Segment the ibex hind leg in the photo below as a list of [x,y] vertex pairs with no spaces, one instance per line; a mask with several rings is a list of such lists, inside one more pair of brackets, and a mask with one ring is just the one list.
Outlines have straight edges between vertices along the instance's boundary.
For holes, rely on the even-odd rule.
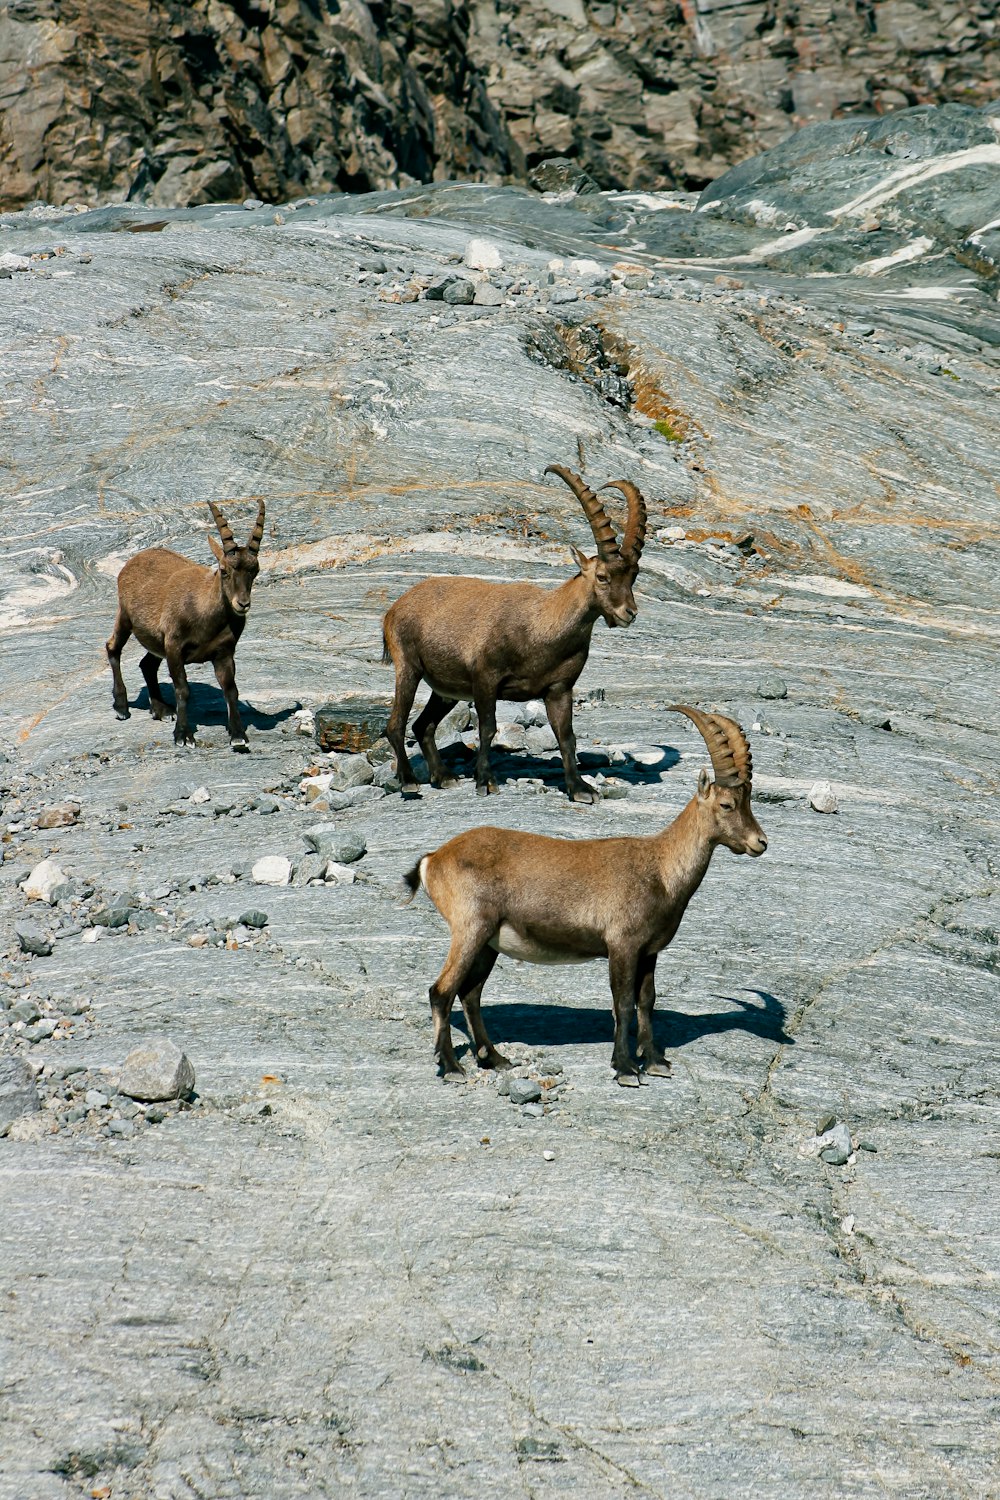
[[414,723],[414,731],[428,766],[431,781],[436,786],[445,788],[457,785],[458,780],[447,772],[436,744],[435,733],[438,726],[452,705],[434,690]]
[[386,735],[396,759],[396,772],[404,796],[415,796],[420,793],[413,769],[406,752],[406,726],[420,676],[405,658],[400,657],[396,662],[396,679],[394,699],[386,728]]
[[149,703],[149,711],[153,718],[158,721],[173,717],[174,709],[161,698],[158,671],[161,659],[150,652],[143,657],[140,663],[140,668],[147,687]]
[[482,1019],[480,1005],[482,990],[499,956],[497,950],[487,945],[480,950],[458,992],[472,1033],[477,1063],[484,1069],[507,1070],[512,1066],[511,1062],[495,1048],[487,1033]]
[[434,984],[430,988],[429,995],[434,1025],[434,1051],[443,1076],[448,1081],[461,1081],[466,1077],[453,1047],[450,1016],[454,999],[463,991],[484,984],[487,972],[473,976],[473,971],[488,934],[484,929],[471,933],[453,934],[449,952],[441,972]]
[[106,649],[113,676],[113,704],[116,715],[121,720],[128,719],[130,715],[126,689],[120,666],[120,659],[122,650],[132,633],[131,621],[124,608],[119,605],[112,633],[106,644]]

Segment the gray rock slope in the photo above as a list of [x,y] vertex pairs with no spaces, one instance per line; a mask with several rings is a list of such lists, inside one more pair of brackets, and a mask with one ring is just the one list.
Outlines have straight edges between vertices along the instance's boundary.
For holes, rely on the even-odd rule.
[[[0,1194],[0,1497],[11,1499],[335,1496],[987,1496],[998,1492],[997,954],[1000,923],[998,832],[996,285],[987,247],[997,164],[971,110],[956,142],[952,115],[918,116],[930,208],[894,154],[846,153],[823,203],[793,188],[795,161],[763,158],[700,209],[594,195],[564,201],[461,184],[281,209],[28,214],[0,221],[3,428],[0,951]],[[435,1079],[426,992],[446,948],[444,926],[424,898],[399,906],[398,877],[421,852],[481,821],[569,836],[653,831],[678,813],[705,758],[700,739],[666,706],[680,699],[736,715],[751,733],[765,860],[718,856],[661,968],[658,1025],[675,1073],[632,1092],[612,1084],[610,1006],[604,969],[536,969],[502,960],[487,991],[487,1022],[524,1081],[508,1094],[470,1065],[465,1086]],[[308,732],[321,705],[355,696],[358,723],[392,692],[378,625],[387,603],[428,572],[559,582],[588,529],[571,495],[541,472],[553,460],[642,484],[652,517],[631,631],[596,631],[576,716],[585,769],[607,793],[593,809],[567,803],[544,731],[506,705],[501,794],[484,805],[469,783],[403,804],[379,746],[329,759]],[[182,753],[144,711],[135,643],[123,657],[133,717],[117,722],[103,653],[121,561],[154,542],[208,561],[206,500],[222,501],[239,536],[268,501],[262,573],[236,661],[253,755],[232,756],[212,673],[194,671],[198,747]],[[119,1087],[127,1053],[165,1036],[191,1059],[198,1092],[147,1105]],[[875,266],[849,209],[831,222],[829,267],[759,251],[863,195],[893,238]],[[489,237],[504,266],[482,273],[462,263],[470,236]],[[448,755],[465,768],[474,735],[457,712]]]

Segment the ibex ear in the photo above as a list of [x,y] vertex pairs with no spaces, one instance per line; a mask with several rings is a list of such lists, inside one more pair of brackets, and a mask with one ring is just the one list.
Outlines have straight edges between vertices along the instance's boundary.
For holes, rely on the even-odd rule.
[[570,550],[573,559],[581,573],[586,574],[592,567],[596,559],[589,558],[572,544]]
[[702,768],[699,774],[697,792],[699,800],[706,800],[713,784],[708,772],[705,768]]
[[208,543],[222,570],[225,568],[225,555],[221,542],[213,535],[208,532],[207,537]]

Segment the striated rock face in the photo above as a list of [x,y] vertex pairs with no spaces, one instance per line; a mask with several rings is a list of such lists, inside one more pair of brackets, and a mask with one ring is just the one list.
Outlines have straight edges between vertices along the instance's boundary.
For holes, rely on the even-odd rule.
[[794,126],[835,116],[947,100],[980,105],[1000,90],[996,5],[990,0],[960,4],[942,0],[632,0],[525,0],[503,8],[494,0],[318,0],[300,4],[287,0],[137,0],[126,7],[103,0],[25,0],[0,12],[0,207],[18,208],[40,197],[53,203],[128,198],[168,207],[258,196],[270,201],[319,191],[381,189],[456,175],[497,182],[557,154],[571,157],[605,188],[700,188],[735,162],[780,140]]
[[[0,215],[0,517],[0,1134],[0,1258],[3,1434],[0,1500],[352,1497],[418,1500],[620,1500],[665,1496],[920,1500],[1000,1496],[1000,1204],[996,1134],[1000,907],[1000,521],[997,491],[996,163],[990,112],[958,107],[898,115],[846,138],[845,122],[813,126],[693,199],[587,191],[557,202],[513,185],[439,183],[275,209],[108,207]],[[657,971],[656,1028],[674,1075],[626,1092],[613,1083],[607,968],[497,963],[482,1006],[491,1034],[518,1066],[499,1083],[461,1046],[467,1084],[435,1078],[427,990],[448,950],[447,929],[425,895],[400,905],[400,878],[425,851],[482,822],[573,839],[654,833],[694,794],[705,746],[674,702],[731,714],[753,742],[754,805],[771,845],[759,862],[719,853]],[[383,611],[421,577],[462,573],[555,588],[591,532],[570,490],[542,472],[551,461],[641,484],[651,516],[629,630],[596,628],[574,715],[582,766],[603,794],[594,807],[569,803],[539,705],[500,703],[499,795],[475,795],[469,708],[458,704],[439,736],[459,784],[403,801],[370,734],[394,681],[381,653]],[[170,725],[149,716],[136,641],[122,657],[133,717],[116,719],[104,652],[124,559],[160,544],[208,561],[209,498],[242,530],[267,498],[261,577],[236,661],[253,754],[233,756],[211,668],[191,668],[198,745],[175,749]],[[114,1093],[122,1057],[165,1032],[198,1064],[198,1099],[144,1106]],[[25,877],[46,857],[64,873],[53,905],[28,904]],[[44,917],[51,953],[18,951],[17,924]],[[46,832],[36,812],[73,799],[82,817]],[[452,277],[476,289],[474,302],[445,300]],[[304,729],[340,741],[331,760]],[[839,811],[811,804],[826,781]]]

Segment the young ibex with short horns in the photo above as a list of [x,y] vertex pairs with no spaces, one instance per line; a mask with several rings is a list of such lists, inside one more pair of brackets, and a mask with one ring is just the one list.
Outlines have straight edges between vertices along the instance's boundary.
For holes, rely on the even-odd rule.
[[[695,795],[669,827],[654,836],[569,840],[489,827],[467,831],[421,859],[405,878],[413,894],[421,884],[452,929],[446,964],[430,990],[437,1060],[446,1078],[463,1076],[451,1039],[450,1012],[456,996],[461,1000],[472,1035],[477,1063],[484,1068],[507,1068],[511,1064],[494,1048],[482,1021],[479,999],[499,953],[537,964],[563,964],[607,957],[614,1012],[613,1068],[620,1085],[638,1085],[642,1073],[667,1077],[670,1065],[653,1039],[654,973],[658,954],[672,941],[690,900],[706,874],[715,847],[721,844],[737,854],[762,855],[768,840],[751,812],[752,759],[749,744],[740,726],[729,718],[674,704],[694,722],[707,743],[715,775],[714,783],[703,768]],[[630,1055],[628,1031],[636,1010],[638,1063]]]
[[118,578],[118,610],[112,634],[106,645],[114,682],[113,706],[119,719],[131,717],[120,663],[121,651],[133,632],[147,652],[139,664],[148,689],[150,714],[158,721],[175,713],[160,696],[158,677],[159,661],[165,657],[175,691],[176,706],[175,743],[195,744],[188,713],[189,688],[185,665],[211,661],[227,705],[229,734],[232,750],[246,752],[249,748],[238,705],[234,655],[251,605],[251,590],[259,569],[258,552],[263,535],[265,506],[260,500],[256,523],[246,546],[239,547],[220,508],[208,502],[221,538],[221,546],[211,534],[206,539],[219,564],[217,571],[164,548],[149,548],[135,555],[123,567]]
[[560,476],[580,500],[597,542],[596,558],[571,549],[580,573],[553,591],[525,583],[499,584],[474,578],[433,576],[410,589],[388,610],[384,620],[384,661],[392,660],[396,674],[395,697],[386,730],[404,794],[418,789],[405,746],[406,725],[418,683],[425,678],[432,691],[413,727],[435,786],[453,786],[436,745],[435,730],[455,700],[472,700],[479,718],[479,745],[474,774],[480,795],[498,791],[490,769],[490,747],[496,732],[496,701],[542,698],[561,753],[568,795],[575,801],[592,802],[596,797],[579,772],[572,722],[573,688],[587,660],[593,627],[600,617],[612,628],[629,626],[638,614],[633,592],[646,530],[647,511],[640,490],[626,479],[610,483],[627,498],[628,518],[620,548],[601,502],[580,476],[555,463],[544,470]]

